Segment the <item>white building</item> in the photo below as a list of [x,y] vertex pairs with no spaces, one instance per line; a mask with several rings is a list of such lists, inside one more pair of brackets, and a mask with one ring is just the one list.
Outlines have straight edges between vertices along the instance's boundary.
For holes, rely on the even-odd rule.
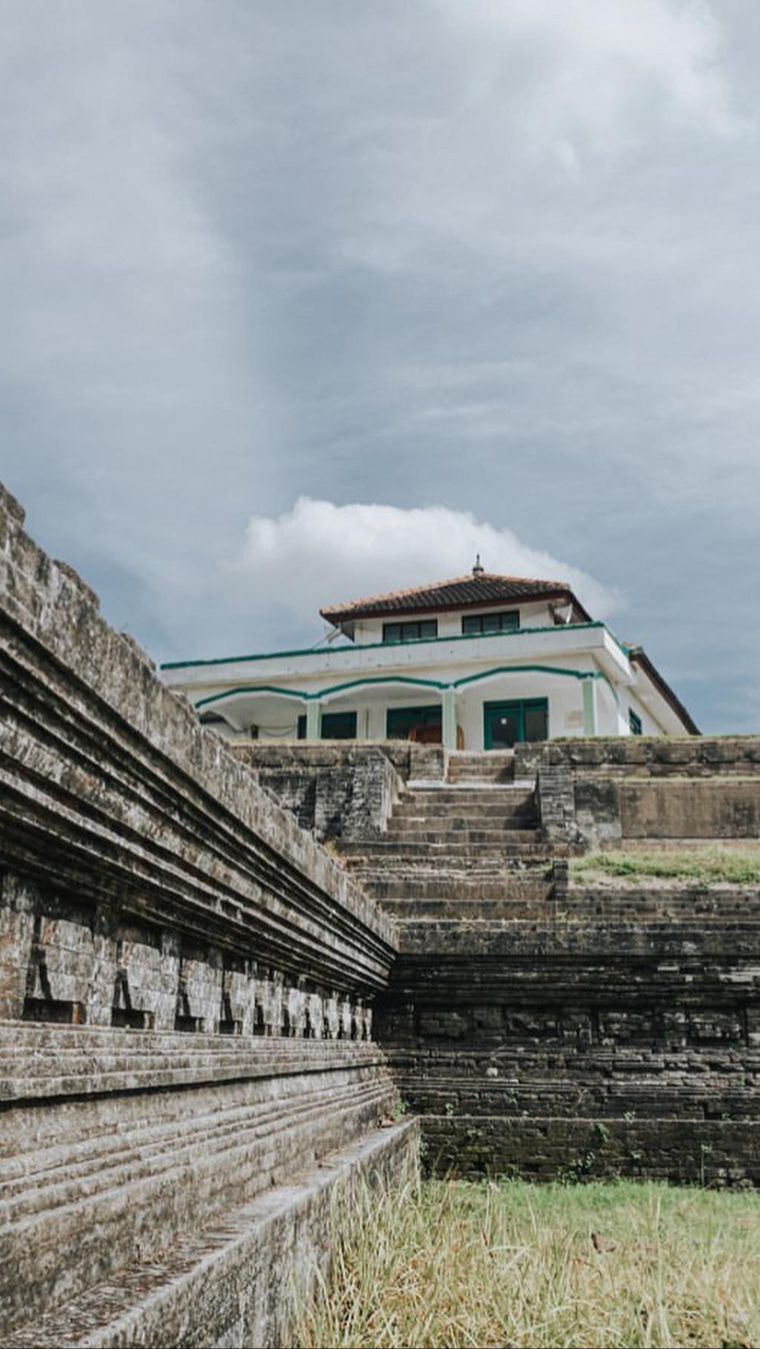
[[328,641],[311,648],[202,661],[172,662],[161,667],[165,683],[187,692],[202,719],[230,739],[360,739],[413,738],[471,751],[505,748],[518,741],[571,736],[683,735],[700,733],[688,713],[640,647],[630,647],[619,641],[603,622],[593,621],[565,583],[486,574],[478,562],[469,575],[321,609],[331,628]]

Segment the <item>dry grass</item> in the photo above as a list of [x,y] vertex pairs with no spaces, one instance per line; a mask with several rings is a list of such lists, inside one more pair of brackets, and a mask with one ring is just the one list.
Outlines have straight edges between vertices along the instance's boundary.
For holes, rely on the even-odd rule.
[[310,1313],[303,1317],[296,1343],[301,1348],[321,1346],[572,1346],[760,1346],[760,1198],[752,1194],[731,1194],[630,1183],[531,1186],[519,1181],[481,1183],[427,1181],[384,1196],[364,1191],[355,1203],[349,1234],[338,1237],[333,1274]]
[[712,884],[760,884],[760,845],[735,847],[708,846],[681,850],[666,848],[659,850],[622,850],[587,854],[571,861],[571,874],[589,880],[596,876],[636,880],[650,878],[687,881],[708,886]]

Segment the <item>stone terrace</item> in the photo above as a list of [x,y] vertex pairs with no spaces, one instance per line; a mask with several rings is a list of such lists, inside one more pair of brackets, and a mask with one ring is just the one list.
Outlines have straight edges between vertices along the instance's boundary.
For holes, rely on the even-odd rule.
[[230,1345],[287,1343],[294,1295],[304,1296],[329,1257],[330,1206],[363,1176],[398,1175],[414,1164],[415,1124],[393,1122],[398,1098],[384,1056],[372,1038],[373,1000],[387,981],[396,946],[393,924],[363,891],[215,739],[201,729],[190,707],[161,686],[145,653],[102,621],[95,596],[69,568],[48,559],[24,533],[21,508],[5,493],[0,499],[0,663],[2,669],[0,735],[0,1110],[0,1322],[3,1345]]

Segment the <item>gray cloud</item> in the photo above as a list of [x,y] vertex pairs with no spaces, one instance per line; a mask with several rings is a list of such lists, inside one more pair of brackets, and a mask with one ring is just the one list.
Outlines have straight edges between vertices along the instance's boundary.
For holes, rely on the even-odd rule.
[[[30,526],[53,551],[70,557],[103,592],[106,611],[163,657],[282,644],[300,608],[296,568],[288,592],[251,572],[253,597],[230,578],[252,516],[279,519],[304,495],[343,506],[362,502],[463,511],[587,572],[627,597],[622,636],[643,640],[708,730],[757,729],[760,713],[757,607],[760,388],[754,366],[760,326],[760,259],[757,254],[759,21],[751,0],[726,0],[722,6],[666,0],[553,0],[283,1],[141,0],[5,0],[0,106],[7,154],[1,209],[3,475],[29,508]],[[377,552],[368,589],[394,584],[400,561]]]

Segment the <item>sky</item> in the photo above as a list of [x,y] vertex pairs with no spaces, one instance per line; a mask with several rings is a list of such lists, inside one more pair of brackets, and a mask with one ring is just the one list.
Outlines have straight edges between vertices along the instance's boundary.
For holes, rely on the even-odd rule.
[[107,619],[133,634],[158,661],[236,654],[320,641],[319,605],[468,572],[478,551],[487,570],[565,579],[621,639],[642,643],[706,732],[760,732],[760,374],[760,7],[755,0],[238,0],[0,0],[0,344],[0,477],[26,507],[29,532],[50,552],[71,562],[99,592]]

